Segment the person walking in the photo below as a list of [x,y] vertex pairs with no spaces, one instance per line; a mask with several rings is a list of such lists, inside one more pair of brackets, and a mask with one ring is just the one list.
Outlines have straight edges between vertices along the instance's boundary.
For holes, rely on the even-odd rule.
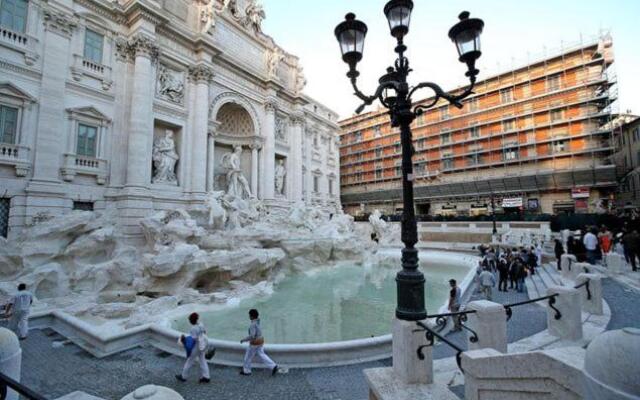
[[518,269],[518,261],[520,260],[518,257],[514,256],[511,260],[509,267],[509,278],[510,282],[509,289],[517,289]]
[[557,268],[559,272],[561,269],[561,258],[562,256],[565,252],[562,243],[563,242],[559,239],[555,239],[554,253],[557,260]]
[[596,255],[598,244],[598,239],[596,235],[597,231],[593,230],[588,231],[585,235],[583,239],[583,243],[586,250],[586,258],[588,263],[592,265],[596,264]]
[[507,260],[503,258],[502,258],[498,261],[499,287],[499,291],[507,292],[507,287],[509,271]]
[[184,346],[187,353],[187,359],[185,363],[181,374],[175,376],[178,381],[182,382],[186,382],[186,375],[193,365],[197,362],[199,363],[201,377],[199,381],[201,383],[210,383],[210,371],[205,356],[208,344],[208,341],[206,337],[206,331],[203,325],[199,323],[199,315],[196,313],[191,313],[188,318],[192,326],[189,332],[189,337],[181,336],[181,342]]
[[525,281],[526,276],[527,278],[527,269],[526,269],[524,264],[522,261],[518,260],[517,264],[516,262],[517,268],[516,275],[517,279],[516,283],[517,291],[521,293],[524,291]]
[[[460,311],[461,303],[461,289],[457,285],[457,281],[454,279],[450,279],[449,282],[451,288],[449,297],[448,308],[451,313],[455,313]],[[459,316],[452,316],[454,327],[452,331],[461,331],[461,322]]]
[[11,299],[5,311],[10,317],[9,326],[12,331],[14,331],[20,340],[24,340],[27,338],[29,329],[28,322],[31,306],[33,302],[33,297],[30,292],[26,290],[26,285],[22,283],[17,286],[18,291]]
[[485,268],[483,272],[479,275],[479,280],[481,291],[485,297],[485,299],[491,301],[492,299],[492,289],[495,285],[496,282],[493,274],[490,270],[490,268]]
[[255,309],[249,310],[250,326],[248,330],[248,336],[241,340],[240,343],[249,342],[249,346],[246,350],[242,369],[240,372],[241,375],[251,375],[252,359],[257,356],[271,371],[273,377],[278,371],[278,365],[265,353],[263,348],[264,344],[264,340],[260,325],[259,312]]
[[633,271],[637,271],[636,257],[639,255],[640,247],[640,236],[638,235],[638,231],[634,229],[631,233],[628,233],[623,236],[622,241],[624,248],[625,253],[628,257],[628,259],[631,264]]

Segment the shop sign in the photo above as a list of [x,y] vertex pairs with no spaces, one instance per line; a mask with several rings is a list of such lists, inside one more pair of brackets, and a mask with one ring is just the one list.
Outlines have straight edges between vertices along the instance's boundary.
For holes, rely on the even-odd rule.
[[539,206],[539,200],[534,198],[535,199],[528,199],[527,202],[527,209],[530,210],[538,210]]
[[589,198],[589,192],[590,192],[589,188],[573,188],[571,192],[572,198],[575,199],[585,198]]
[[516,198],[503,198],[502,201],[502,207],[505,208],[519,208],[523,206],[523,201],[522,197],[518,197]]

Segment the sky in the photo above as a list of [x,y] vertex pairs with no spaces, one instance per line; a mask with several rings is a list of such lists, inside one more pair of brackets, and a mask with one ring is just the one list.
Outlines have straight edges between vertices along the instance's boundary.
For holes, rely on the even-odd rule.
[[[559,53],[560,49],[583,42],[589,42],[603,32],[609,32],[613,38],[615,57],[614,69],[617,76],[619,100],[617,105],[620,112],[630,111],[640,115],[640,95],[633,92],[640,90],[640,0],[522,0],[518,1],[494,0],[451,0],[443,1],[415,0],[409,35],[405,39],[413,72],[409,79],[413,85],[426,80],[439,83],[446,91],[466,84],[465,66],[458,62],[455,47],[448,37],[448,31],[457,21],[458,14],[464,10],[485,21],[485,27],[482,37],[482,56],[476,65],[480,70],[479,80],[541,58],[546,54],[551,55]],[[347,65],[343,63],[333,30],[347,12],[353,12],[370,27],[365,43],[363,60],[358,66],[361,75],[358,81],[361,90],[368,95],[375,90],[378,78],[395,59],[394,46],[383,11],[386,0],[262,0],[267,16],[263,24],[263,31],[274,38],[278,44],[288,52],[300,57],[308,82],[305,93],[336,111],[344,118],[351,116],[359,104],[346,77]],[[430,91],[424,90],[417,98],[432,96]],[[374,104],[366,110],[376,109]]]

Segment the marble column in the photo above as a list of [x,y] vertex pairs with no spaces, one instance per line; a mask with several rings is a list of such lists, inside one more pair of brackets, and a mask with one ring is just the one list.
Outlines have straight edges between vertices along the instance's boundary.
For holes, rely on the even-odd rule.
[[[67,132],[64,128],[65,124],[64,102],[60,100],[65,99],[65,79],[60,78],[66,76],[68,67],[68,56],[70,49],[70,41],[76,25],[72,16],[46,7],[43,12],[44,26],[44,47],[42,51],[43,62],[42,67],[41,90],[38,105],[39,109],[35,147],[35,158],[33,179],[39,181],[59,182],[59,175],[62,164],[61,156],[65,151],[65,139]],[[68,140],[74,142],[75,132],[71,132]]]
[[214,190],[215,182],[215,137],[213,132],[209,132],[208,136],[207,149],[207,191],[209,192]]
[[311,204],[313,196],[313,173],[312,175],[313,167],[312,153],[313,141],[313,134],[309,131],[305,131],[305,143],[304,147],[306,162],[306,172],[305,181],[306,187],[305,189],[307,194],[306,199],[306,204]]
[[250,146],[251,150],[251,187],[252,195],[258,197],[258,185],[259,167],[258,152],[260,148],[260,144],[253,144]]
[[151,157],[153,141],[153,85],[154,81],[152,63],[157,59],[158,49],[154,39],[144,34],[138,33],[129,43],[130,48],[134,55],[134,72],[130,114],[126,185],[130,187],[149,187],[151,174]]
[[[211,68],[203,64],[199,64],[189,69],[189,77],[195,84],[195,89],[194,116],[191,143],[191,190],[195,193],[204,193],[207,189],[206,185],[207,171],[207,154],[208,146],[212,145],[208,141],[209,98],[209,85],[213,78],[213,72]],[[213,155],[213,151],[209,154]]]
[[262,166],[262,175],[261,180],[263,184],[262,189],[262,200],[270,200],[274,199],[275,189],[274,185],[275,159],[275,115],[277,104],[275,99],[271,98],[266,100],[265,104],[264,131],[264,142]]
[[303,190],[302,185],[302,141],[304,117],[303,113],[298,113],[292,116],[292,127],[290,145],[290,168],[288,172],[291,178],[290,180],[291,186],[289,192],[289,196],[290,200],[297,202],[302,200],[302,194]]

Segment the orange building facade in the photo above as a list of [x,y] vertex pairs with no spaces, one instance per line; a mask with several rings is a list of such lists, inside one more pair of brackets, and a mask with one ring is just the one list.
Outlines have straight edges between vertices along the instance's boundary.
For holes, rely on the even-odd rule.
[[[611,37],[604,37],[590,44],[578,46],[556,55],[478,82],[474,94],[465,100],[462,110],[442,102],[413,121],[415,199],[418,214],[445,215],[469,215],[489,213],[490,197],[494,198],[498,212],[526,211],[532,213],[591,212],[611,200],[616,187],[616,173],[611,158],[614,151],[612,105],[616,99],[615,75],[611,66],[614,61]],[[346,212],[355,215],[379,209],[386,214],[398,213],[402,208],[400,138],[398,129],[391,127],[388,114],[382,109],[342,120],[340,153],[342,202]],[[426,103],[431,99],[425,99],[416,103]]]

